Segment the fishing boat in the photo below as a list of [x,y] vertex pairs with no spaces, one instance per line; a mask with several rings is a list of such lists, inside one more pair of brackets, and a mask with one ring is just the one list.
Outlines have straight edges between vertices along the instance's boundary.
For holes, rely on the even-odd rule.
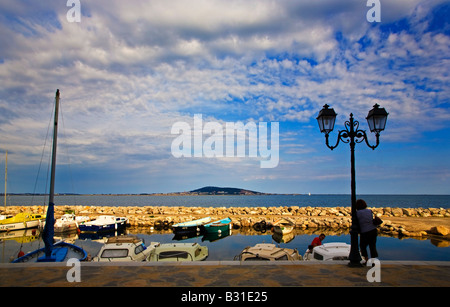
[[175,234],[188,233],[202,233],[204,228],[202,226],[210,222],[211,221],[211,217],[206,217],[204,218],[203,218],[191,221],[179,223],[172,225],[172,229]]
[[313,250],[307,249],[303,257],[305,261],[306,260],[326,261],[329,260],[347,260],[350,253],[350,244],[338,242],[334,243],[327,243],[314,247]]
[[209,254],[207,246],[202,246],[197,243],[167,243],[157,245],[151,252],[148,261],[168,262],[191,261],[201,261],[206,259]]
[[119,217],[107,215],[100,215],[96,219],[79,224],[79,228],[81,232],[103,232],[114,231],[119,230],[125,228],[128,221],[127,217]]
[[55,232],[55,233],[59,233],[76,232],[80,223],[85,222],[90,220],[91,219],[87,216],[76,216],[76,215],[72,213],[67,213],[69,214],[65,214],[58,219],[56,221],[54,226]]
[[8,231],[25,229],[34,228],[42,226],[45,221],[45,216],[41,214],[36,214],[23,212],[17,214],[14,216],[10,216],[0,220],[0,231]]
[[216,221],[208,223],[202,226],[204,228],[206,233],[220,233],[228,231],[231,227],[231,222],[232,222],[231,218],[228,217],[226,218]]
[[293,261],[302,260],[302,256],[298,252],[296,249],[293,249],[277,247],[275,244],[265,243],[259,243],[252,247],[246,247],[239,255],[235,256],[234,260],[245,261]]
[[102,247],[98,253],[96,257],[92,258],[94,262],[112,262],[135,261],[146,261],[152,251],[159,242],[151,242],[149,246],[145,246],[144,241],[136,236],[130,236],[117,236],[108,238],[106,242]]
[[29,253],[14,260],[13,263],[17,263],[34,261],[41,262],[64,262],[70,259],[77,259],[80,261],[86,260],[87,254],[81,247],[62,241],[54,243],[54,225],[55,221],[54,214],[54,192],[55,180],[56,160],[57,136],[59,101],[59,90],[56,90],[54,122],[52,155],[51,172],[50,185],[49,202],[47,210],[46,219],[42,237],[45,245],[45,247]]
[[273,232],[276,233],[283,235],[284,235],[288,234],[292,232],[295,226],[295,223],[291,220],[287,218],[283,218],[273,223]]

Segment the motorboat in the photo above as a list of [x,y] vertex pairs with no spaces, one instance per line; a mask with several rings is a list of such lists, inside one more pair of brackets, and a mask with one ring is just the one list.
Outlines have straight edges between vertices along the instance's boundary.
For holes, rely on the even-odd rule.
[[200,233],[205,229],[201,226],[203,226],[211,221],[211,217],[207,217],[203,218],[191,221],[179,223],[172,225],[172,229],[175,234],[186,233],[196,233],[196,232]]
[[94,257],[92,261],[103,262],[111,262],[134,261],[146,261],[149,256],[151,252],[159,242],[151,242],[149,246],[145,246],[144,241],[136,236],[115,236],[107,239],[105,244],[101,248],[96,257]]
[[126,227],[128,219],[124,217],[119,217],[107,215],[100,215],[95,220],[84,222],[78,225],[81,232],[102,232],[118,230]]
[[338,242],[334,243],[327,243],[314,247],[313,250],[307,249],[303,257],[304,260],[320,261],[335,260],[349,260],[350,249],[351,245],[346,243]]
[[73,232],[78,230],[78,225],[83,222],[89,221],[91,219],[87,216],[76,216],[75,214],[71,213],[69,214],[65,214],[58,219],[57,219],[55,223],[54,228],[55,233]]
[[7,216],[6,218],[0,219],[0,231],[7,231],[34,228],[41,226],[45,221],[45,216],[41,214],[37,214],[24,212],[20,212],[14,216]]
[[228,217],[217,221],[211,222],[204,225],[203,226],[205,230],[206,233],[218,233],[227,232],[231,227],[231,222],[232,222],[231,218]]
[[188,261],[200,261],[204,260],[208,257],[209,253],[207,246],[202,246],[197,243],[166,243],[157,245],[150,253],[149,261],[167,262]]
[[301,257],[296,249],[282,248],[270,243],[259,243],[252,247],[247,247],[238,255],[233,259],[243,261],[291,261],[302,260],[302,255]]

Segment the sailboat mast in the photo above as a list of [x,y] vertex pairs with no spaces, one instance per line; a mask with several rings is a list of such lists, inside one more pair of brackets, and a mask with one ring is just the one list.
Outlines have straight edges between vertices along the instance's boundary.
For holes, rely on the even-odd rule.
[[5,166],[5,182],[4,197],[4,201],[5,213],[6,211],[7,194],[7,156],[8,152],[6,150]]
[[49,203],[54,203],[54,194],[55,176],[56,160],[57,138],[58,119],[59,107],[59,101],[60,95],[59,90],[58,88],[56,92],[55,103],[55,107],[54,124],[53,139],[52,158],[51,171],[50,188]]

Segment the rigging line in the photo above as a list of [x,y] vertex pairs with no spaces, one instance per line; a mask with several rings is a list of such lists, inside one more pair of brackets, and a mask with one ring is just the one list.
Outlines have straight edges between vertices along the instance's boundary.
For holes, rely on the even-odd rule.
[[[66,147],[65,145],[66,154],[68,159],[68,166],[69,170],[70,182],[72,190],[72,193],[75,193],[74,183],[72,170],[71,165],[71,161],[68,148],[69,147],[68,143]],[[61,103],[63,99],[60,98],[60,113],[62,121],[62,132],[64,137],[63,138],[64,140],[68,140],[67,136],[66,135],[65,123],[64,118],[62,106],[62,103]],[[73,204],[76,205],[76,199],[74,195],[73,196]]]
[[[43,147],[41,155],[41,157],[35,182],[32,197],[30,206],[31,205],[33,205],[34,199],[36,192],[38,182],[39,178],[40,171],[41,169],[44,156],[50,129],[52,122],[53,115],[54,111],[52,111],[50,117],[48,126],[46,136]],[[47,172],[47,177],[46,181],[48,181],[48,169]],[[54,104],[53,107],[52,109],[54,109]]]

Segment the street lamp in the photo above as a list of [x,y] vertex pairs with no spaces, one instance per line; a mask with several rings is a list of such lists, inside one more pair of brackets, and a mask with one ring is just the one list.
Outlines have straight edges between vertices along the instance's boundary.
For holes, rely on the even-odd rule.
[[349,256],[350,266],[360,266],[361,258],[358,246],[358,239],[359,225],[356,213],[356,194],[355,171],[355,159],[354,152],[356,143],[366,142],[367,146],[374,150],[379,144],[379,138],[380,132],[384,130],[386,123],[388,114],[384,108],[380,108],[378,104],[375,104],[372,110],[370,110],[366,118],[371,132],[375,133],[376,139],[376,145],[370,145],[365,130],[359,130],[359,122],[353,119],[353,115],[351,112],[349,121],[344,122],[346,129],[339,131],[336,145],[332,146],[329,145],[329,133],[334,129],[334,125],[337,115],[334,110],[325,104],[323,108],[319,113],[317,119],[321,133],[325,133],[326,143],[327,147],[332,150],[338,146],[339,142],[350,143],[351,155],[351,200],[352,224],[350,232],[351,238],[351,248]]

